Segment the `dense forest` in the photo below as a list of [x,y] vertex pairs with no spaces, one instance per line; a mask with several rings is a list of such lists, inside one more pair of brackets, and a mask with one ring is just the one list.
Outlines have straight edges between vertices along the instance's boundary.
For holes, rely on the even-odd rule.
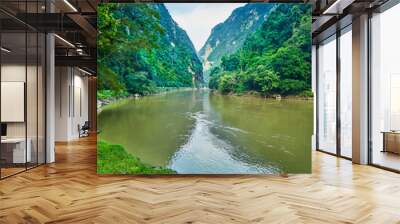
[[113,3],[109,4],[101,4],[98,9],[98,97],[102,97],[138,94],[144,95],[156,92],[162,87],[190,87],[203,84],[203,71],[209,75],[209,87],[223,93],[234,93],[257,92],[267,96],[277,94],[311,96],[311,6],[307,4],[248,4],[233,11],[231,15],[227,20],[213,28],[211,35],[199,53],[199,58],[190,39],[184,30],[180,28],[170,15],[164,4],[130,4]]
[[242,47],[232,54],[223,55],[219,66],[215,66],[211,69],[209,87],[218,90],[222,93],[241,93],[251,91],[256,91],[266,96],[275,94],[288,95],[296,95],[311,96],[311,39],[310,35],[311,31],[311,6],[308,4],[276,4],[275,8],[271,10],[267,18],[258,30],[248,36],[244,42]]
[[217,25],[212,29],[211,33],[203,47],[199,50],[198,54],[202,61],[204,72],[208,74],[209,69],[220,64],[222,56],[234,53],[242,46],[248,35],[250,35],[260,27],[267,17],[274,4],[266,3],[251,3],[235,9],[225,21]]
[[135,94],[143,95],[156,92],[158,87],[189,87],[202,83],[202,66],[191,41],[185,31],[179,27],[171,17],[163,4],[132,4],[109,3],[98,6],[98,91],[98,97],[117,96]]

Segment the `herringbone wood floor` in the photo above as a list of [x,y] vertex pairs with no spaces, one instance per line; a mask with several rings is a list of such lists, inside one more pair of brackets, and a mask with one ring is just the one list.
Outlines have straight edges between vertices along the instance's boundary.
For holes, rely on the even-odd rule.
[[331,223],[400,223],[400,175],[368,166],[351,165],[351,162],[318,152],[313,152],[313,175],[291,175],[287,177],[267,176],[205,176],[165,177],[100,176],[96,174],[96,159],[95,138],[88,138],[81,141],[57,145],[57,163],[40,167],[10,178],[0,181],[0,223],[174,223]]

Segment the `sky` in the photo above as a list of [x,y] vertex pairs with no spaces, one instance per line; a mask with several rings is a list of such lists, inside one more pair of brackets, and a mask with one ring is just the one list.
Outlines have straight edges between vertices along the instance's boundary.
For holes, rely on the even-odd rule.
[[166,6],[172,17],[178,24],[182,28],[186,31],[193,43],[197,51],[199,51],[206,41],[210,34],[213,27],[218,24],[225,21],[230,15],[234,9],[242,6],[247,3],[165,3]]

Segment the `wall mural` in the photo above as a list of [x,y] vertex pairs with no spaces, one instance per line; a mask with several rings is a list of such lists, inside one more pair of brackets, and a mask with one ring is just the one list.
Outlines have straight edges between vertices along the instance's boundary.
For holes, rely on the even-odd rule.
[[311,86],[311,4],[233,3],[171,3],[165,4],[143,3],[105,3],[98,6],[98,122],[99,130],[97,150],[97,173],[102,174],[260,174],[311,173],[311,140],[313,125],[313,106]]

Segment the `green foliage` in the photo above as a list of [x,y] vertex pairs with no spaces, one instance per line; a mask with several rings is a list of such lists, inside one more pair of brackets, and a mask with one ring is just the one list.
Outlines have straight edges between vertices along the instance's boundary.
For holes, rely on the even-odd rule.
[[221,76],[219,80],[218,86],[218,90],[222,93],[236,92],[234,91],[237,90],[237,83],[236,76],[227,72],[224,72]]
[[223,56],[221,60],[222,61],[221,64],[222,69],[226,71],[231,71],[238,70],[240,67],[240,56],[236,54],[232,54],[234,55]]
[[305,97],[310,98],[314,96],[313,92],[311,91],[313,90],[306,90],[302,92],[298,95],[301,97]]
[[243,44],[248,36],[257,30],[262,24],[264,20],[263,18],[267,16],[271,9],[276,5],[270,3],[266,4],[254,3],[249,3],[242,7],[235,9],[229,17],[224,22],[219,24],[212,29],[211,34],[204,45],[198,53],[200,57],[209,62],[214,66],[220,65],[223,56],[231,54],[237,51]]
[[119,76],[119,75],[109,68],[103,65],[98,65],[98,81],[97,83],[98,87],[98,91],[105,90],[110,90],[116,94],[121,94],[126,92],[126,89],[124,85],[121,81],[122,77]]
[[116,92],[112,90],[100,90],[98,91],[97,92],[97,99],[103,100],[104,99],[108,99],[118,97],[122,97],[127,96],[127,93],[125,92]]
[[138,93],[143,95],[155,92],[157,87],[179,87],[192,86],[193,75],[198,83],[202,81],[202,68],[200,60],[198,59],[193,46],[187,35],[173,20],[163,4],[134,4],[108,3],[99,5],[98,16],[98,90],[111,90],[115,92],[123,92],[129,94],[134,94]]
[[172,174],[176,173],[176,171],[169,169],[159,167],[155,167],[148,165],[144,163],[138,158],[126,152],[124,148],[120,145],[115,145],[109,144],[103,141],[98,141],[97,146],[97,173],[102,174]]
[[132,73],[128,73],[128,74],[125,78],[125,84],[128,92],[131,93],[140,93],[145,95],[148,94],[156,92],[156,87],[155,83],[148,79],[148,73],[146,72],[136,72],[132,71]]
[[299,93],[307,89],[307,83],[304,82],[304,81],[292,79],[283,79],[279,84],[279,92],[284,95],[294,95]]
[[212,68],[209,74],[210,77],[209,82],[208,84],[210,89],[218,89],[219,75],[219,73],[223,70],[219,67],[216,67]]
[[213,89],[217,89],[224,93],[232,92],[237,93],[245,91],[256,91],[264,95],[280,94],[285,95],[298,95],[301,93],[305,93],[311,89],[311,12],[310,5],[306,4],[278,4],[270,13],[267,19],[256,32],[249,36],[244,43],[242,48],[233,54],[223,56],[222,61],[220,66],[214,67],[210,73],[210,80],[209,87]]
[[254,76],[255,90],[262,93],[262,94],[267,95],[275,92],[279,84],[279,76],[273,71],[266,69],[265,66],[261,65],[257,67],[257,71]]

